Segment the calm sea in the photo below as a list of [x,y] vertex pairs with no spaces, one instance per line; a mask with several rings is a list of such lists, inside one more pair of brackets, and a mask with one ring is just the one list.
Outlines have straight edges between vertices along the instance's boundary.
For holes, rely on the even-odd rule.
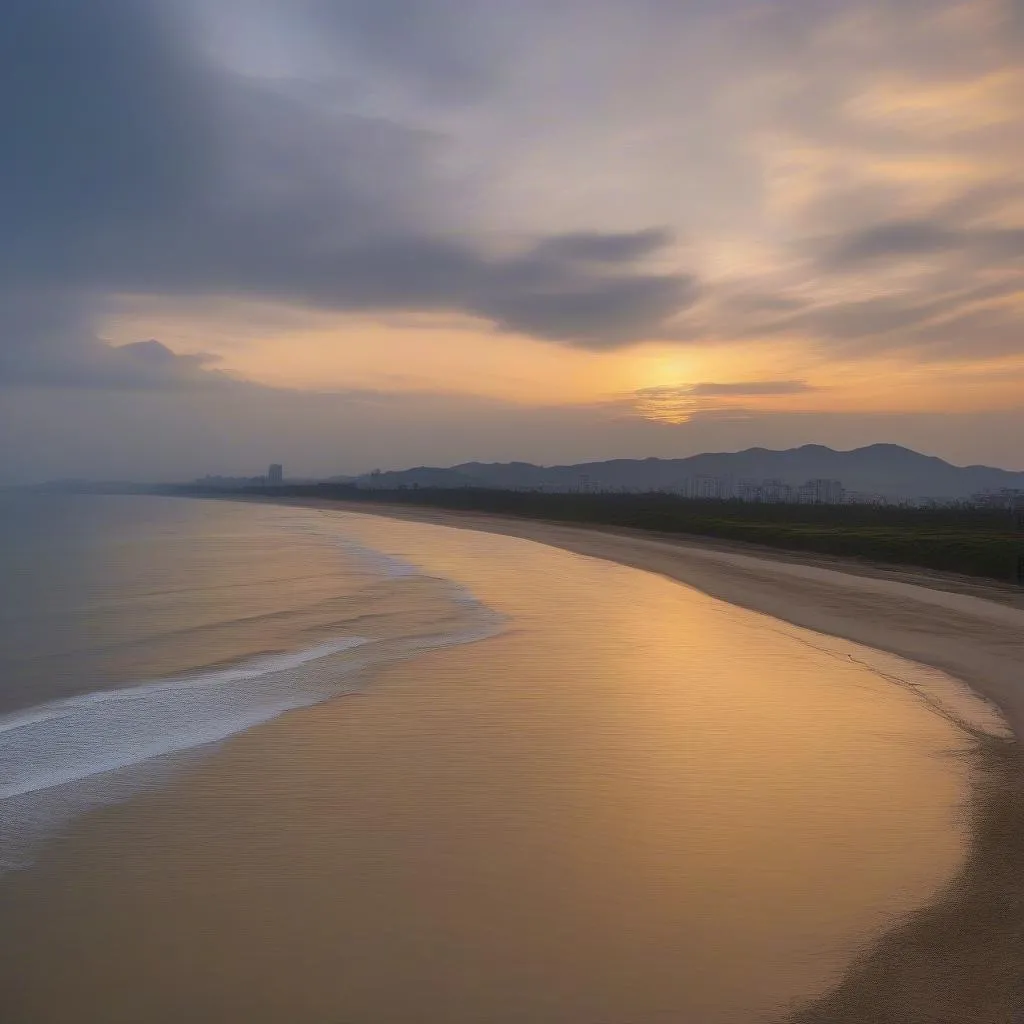
[[36,840],[82,810],[133,791],[140,783],[166,772],[177,756],[202,748],[295,708],[311,705],[360,686],[376,666],[426,649],[471,641],[495,632],[499,620],[456,583],[432,577],[408,563],[360,545],[316,511],[262,505],[139,496],[61,495],[9,492],[0,496],[0,867],[23,865]]

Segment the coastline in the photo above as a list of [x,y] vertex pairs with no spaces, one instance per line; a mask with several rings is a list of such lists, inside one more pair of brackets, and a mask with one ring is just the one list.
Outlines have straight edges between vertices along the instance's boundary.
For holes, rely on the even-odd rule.
[[947,673],[998,709],[1019,743],[1024,736],[1024,590],[923,569],[881,566],[828,556],[780,551],[734,542],[650,534],[644,531],[568,525],[496,515],[362,502],[355,503],[318,499],[265,499],[276,503],[386,517],[512,536],[661,575],[724,601],[823,634],[849,640]]
[[[466,530],[419,530],[387,519],[394,509],[306,504],[355,514],[343,532],[440,577],[461,580],[481,601],[523,623],[482,644],[433,651],[377,673],[371,690],[295,712],[240,735],[174,782],[89,815],[0,893],[8,934],[2,945],[0,988],[11,993],[12,1019],[63,1024],[90,1005],[115,1020],[321,1020],[420,1020],[422,1005],[471,1024],[506,1006],[509,1020],[785,1021],[789,1024],[1009,1022],[1021,1005],[1024,952],[1024,768],[1015,739],[985,732],[984,708],[945,676],[806,633],[800,640],[769,615],[781,604],[908,634],[907,607],[926,618],[930,635],[963,633],[960,654],[979,653],[1015,607],[986,601],[970,635],[973,594],[904,591],[889,581],[846,574],[817,578],[814,567],[728,551],[639,537],[481,517],[407,516]],[[692,658],[704,659],[707,702],[678,679]],[[515,688],[479,685],[496,666],[514,666]],[[642,700],[637,700],[637,655],[647,664]],[[708,812],[730,827],[691,829]]]
[[393,517],[517,537],[660,574],[725,601],[818,632],[846,639],[938,669],[957,679],[999,710],[1012,735],[996,736],[965,727],[975,741],[969,757],[972,774],[967,858],[959,872],[924,908],[898,921],[857,956],[834,989],[788,1011],[786,1024],[881,1024],[888,1022],[932,1024],[1004,1024],[1024,1019],[1024,872],[1024,685],[1024,602],[1015,593],[927,573],[851,564],[837,569],[835,560],[748,552],[738,545],[708,544],[495,516],[298,499],[307,507]]

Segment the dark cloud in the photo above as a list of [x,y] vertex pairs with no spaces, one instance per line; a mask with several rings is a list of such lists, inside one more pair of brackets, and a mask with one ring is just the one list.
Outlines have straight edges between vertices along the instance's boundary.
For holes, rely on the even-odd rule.
[[0,296],[0,387],[81,387],[93,389],[171,389],[220,386],[236,383],[209,365],[217,360],[211,355],[178,355],[155,339],[119,346],[108,345],[88,330],[96,310],[88,297],[58,292]]
[[66,263],[89,258],[92,238],[126,224],[144,225],[189,201],[207,170],[210,125],[203,105],[208,76],[183,43],[181,27],[169,15],[170,6],[153,0],[8,0],[3,9],[3,31],[0,35],[0,121],[4,126],[4,151],[0,166],[0,212],[4,233],[0,248],[5,267],[30,261],[58,272]]
[[1014,261],[1024,258],[1024,227],[1019,228],[1009,228],[979,233],[979,240],[982,246],[995,257],[1002,257]]
[[209,354],[177,354],[155,339],[118,346],[105,346],[104,356],[96,382],[98,386],[163,388],[168,387],[225,385],[234,383],[230,378],[208,365],[217,361],[217,357]]
[[[223,291],[298,300],[341,310],[454,310],[489,320],[502,329],[598,349],[645,339],[666,329],[668,321],[691,304],[697,293],[696,280],[686,275],[651,275],[630,267],[624,255],[610,269],[575,255],[579,236],[568,236],[564,250],[558,237],[547,239],[520,255],[496,259],[464,243],[428,235],[332,238],[327,227],[307,224],[304,217],[285,223],[243,217],[231,231],[208,232],[192,259],[178,259],[179,249],[153,249],[119,272],[117,281],[138,290]],[[636,234],[586,236],[591,251],[636,248]]]
[[[499,287],[480,297],[478,312],[505,329],[565,341],[587,348],[609,348],[658,335],[669,330],[669,321],[696,300],[698,289],[695,279],[679,276],[630,276],[588,280],[582,276],[562,282],[519,289]],[[502,277],[500,270],[495,281],[500,285]]]
[[[673,237],[663,226],[627,231],[576,231],[537,239],[518,253],[498,255],[470,233],[449,228],[442,214],[444,138],[384,115],[371,81],[361,93],[344,74],[357,65],[423,91],[422,100],[471,105],[512,71],[530,28],[570,24],[591,9],[599,21],[620,4],[527,0],[506,10],[468,0],[300,0],[278,5],[278,15],[320,42],[338,81],[254,80],[212,65],[189,5],[150,0],[6,0],[0,46],[0,120],[5,126],[0,197],[0,311],[0,380],[209,382],[215,371],[194,362],[160,362],[158,350],[112,353],[96,337],[94,296],[131,293],[252,296],[351,311],[450,311],[482,318],[497,328],[597,350],[654,338],[685,341],[801,332],[841,346],[926,345],[934,319],[968,316],[960,290],[932,282],[917,293],[831,304],[766,293],[763,284],[713,302],[693,274],[653,272],[650,258],[663,256]],[[811,272],[862,272],[920,256],[984,272],[1016,264],[1024,251],[1024,231],[977,226],[1014,191],[1006,182],[979,189],[930,218],[884,220],[837,233],[813,251]],[[760,69],[798,54],[812,58],[819,29],[841,6],[802,0],[755,9],[745,2],[681,4],[643,0],[644,16],[674,32],[711,15],[758,40]],[[816,66],[829,88],[795,90],[787,116],[828,143],[850,125],[833,117],[850,97],[850,84]],[[242,14],[274,6],[236,0]],[[346,90],[359,92],[358,115]]]
[[329,37],[341,53],[352,59],[370,62],[389,71],[410,86],[447,100],[476,98],[491,83],[499,65],[494,51],[493,22],[485,5],[469,0],[360,0],[289,0],[285,16],[294,18],[297,11],[304,15],[311,31]]
[[1005,26],[1008,31],[1009,40],[1014,44],[1019,45],[1024,44],[1024,0],[1003,0]]
[[[432,199],[439,187],[430,169],[438,139],[387,119],[339,112],[336,95],[292,83],[262,84],[213,68],[202,60],[192,24],[171,17],[174,7],[155,0],[9,0],[0,50],[0,118],[5,126],[4,162],[0,168],[0,270],[5,271],[0,304],[14,294],[202,293],[252,295],[346,310],[451,310],[492,320],[500,328],[598,349],[648,337],[692,300],[695,284],[689,276],[654,276],[633,265],[670,241],[662,229],[617,233],[581,233],[542,239],[523,254],[498,259],[463,238],[448,238],[432,223]],[[415,54],[463,78],[446,40],[435,34],[431,18],[407,3],[313,3],[316,16],[353,32],[350,44],[389,51],[399,63]],[[82,320],[61,326],[58,342],[45,340],[52,316],[36,306],[32,324],[25,303],[2,331],[7,381],[17,379],[16,365],[69,380],[97,363],[90,308],[76,301],[64,304],[62,316],[76,309]]]
[[841,269],[875,260],[947,253],[964,247],[965,241],[961,234],[942,225],[928,221],[894,221],[873,226],[853,233],[839,240],[825,252],[824,265]]
[[827,245],[821,262],[824,267],[839,271],[858,267],[874,261],[895,260],[925,256],[941,256],[960,253],[971,255],[981,262],[990,263],[1024,256],[1024,228],[961,228],[935,220],[914,220],[883,223],[850,233]]
[[612,234],[595,232],[568,234],[546,240],[537,247],[537,255],[548,255],[555,260],[565,259],[585,261],[616,263],[623,262],[628,263],[653,253],[672,242],[672,233],[663,228],[652,228],[629,233]]

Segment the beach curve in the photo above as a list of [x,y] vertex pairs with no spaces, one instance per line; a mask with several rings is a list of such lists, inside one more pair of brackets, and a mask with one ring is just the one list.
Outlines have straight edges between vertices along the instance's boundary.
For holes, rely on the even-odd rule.
[[973,775],[968,856],[961,870],[930,904],[891,927],[856,958],[836,988],[787,1013],[786,1024],[882,1024],[886,1022],[941,1024],[1005,1024],[1024,1011],[1024,757],[1021,752],[1024,719],[1024,600],[1011,591],[924,571],[878,568],[831,559],[762,552],[751,554],[748,546],[523,520],[510,517],[388,505],[285,498],[287,503],[514,536],[665,576],[724,601],[811,630],[893,654],[947,673],[999,710],[1010,729],[1009,736],[974,729],[971,757]]

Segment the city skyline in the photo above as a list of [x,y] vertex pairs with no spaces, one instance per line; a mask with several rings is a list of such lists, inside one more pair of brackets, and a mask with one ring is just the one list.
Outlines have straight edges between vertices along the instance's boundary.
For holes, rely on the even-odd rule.
[[[525,463],[468,463],[445,467],[376,468],[364,474],[315,477],[288,476],[287,484],[302,487],[318,483],[385,490],[476,488],[557,493],[667,493],[690,499],[796,504],[967,503],[978,505],[1018,505],[1024,495],[1024,474],[986,466],[959,467],[899,446],[879,445],[839,452],[822,446],[810,445],[779,451],[756,448],[730,453],[707,453],[683,459],[618,460],[547,466]],[[268,473],[256,476],[209,474],[194,480],[198,486],[225,489],[281,485],[286,482],[281,465],[272,464]]]
[[9,228],[0,241],[0,435],[0,484],[73,476],[172,480],[277,459],[302,476],[361,472],[374,465],[450,465],[472,460],[564,463],[822,443],[842,450],[887,441],[963,464],[1024,467],[1024,13],[1019,0],[692,1],[566,0],[482,4],[475,0],[111,0],[103,5],[14,0],[8,6],[2,97],[10,157],[0,169],[0,209]]

